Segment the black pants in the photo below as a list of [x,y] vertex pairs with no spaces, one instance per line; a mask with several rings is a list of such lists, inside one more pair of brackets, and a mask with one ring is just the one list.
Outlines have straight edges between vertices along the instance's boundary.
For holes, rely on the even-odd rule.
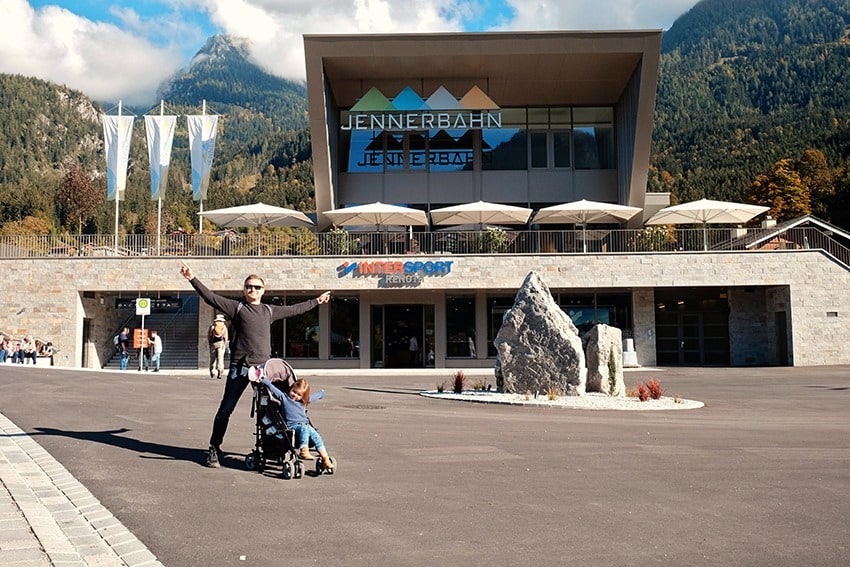
[[230,366],[227,378],[225,384],[225,388],[223,396],[214,419],[212,433],[210,439],[210,445],[216,447],[220,446],[225,435],[228,425],[230,416],[236,407],[241,396],[245,390],[249,383],[247,372],[243,372],[243,368],[248,369],[240,364],[235,364]]

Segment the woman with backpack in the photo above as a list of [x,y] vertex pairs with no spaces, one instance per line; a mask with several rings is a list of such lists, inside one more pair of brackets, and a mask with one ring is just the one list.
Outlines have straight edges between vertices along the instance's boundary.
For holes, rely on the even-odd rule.
[[208,339],[210,358],[210,364],[209,369],[211,378],[216,379],[221,379],[222,375],[225,371],[224,360],[229,338],[228,329],[226,323],[226,317],[221,314],[216,315],[213,323],[208,330]]

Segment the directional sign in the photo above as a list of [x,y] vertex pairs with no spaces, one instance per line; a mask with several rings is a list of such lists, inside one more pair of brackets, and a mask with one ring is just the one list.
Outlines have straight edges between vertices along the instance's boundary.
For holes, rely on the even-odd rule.
[[150,315],[151,311],[151,300],[148,298],[136,298],[136,315]]

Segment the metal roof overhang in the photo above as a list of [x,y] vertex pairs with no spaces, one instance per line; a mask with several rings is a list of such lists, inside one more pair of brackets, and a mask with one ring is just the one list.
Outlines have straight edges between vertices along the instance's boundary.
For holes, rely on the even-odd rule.
[[458,96],[465,94],[462,89],[477,85],[500,107],[577,105],[602,106],[616,104],[642,60],[657,65],[660,31],[495,33],[305,36],[309,82],[311,66],[318,62],[337,108],[349,108],[373,86],[391,98],[406,86],[412,86],[425,98],[439,86],[444,86]]

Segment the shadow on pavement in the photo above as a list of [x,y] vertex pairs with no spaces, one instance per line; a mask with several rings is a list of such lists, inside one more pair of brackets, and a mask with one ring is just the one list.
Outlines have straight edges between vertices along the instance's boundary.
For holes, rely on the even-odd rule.
[[49,436],[66,437],[110,445],[139,453],[140,457],[147,459],[179,460],[197,463],[203,465],[205,461],[207,452],[194,447],[190,448],[149,442],[122,436],[124,434],[133,430],[125,428],[101,431],[73,431],[42,427],[36,427],[30,435],[34,437],[41,435]]

